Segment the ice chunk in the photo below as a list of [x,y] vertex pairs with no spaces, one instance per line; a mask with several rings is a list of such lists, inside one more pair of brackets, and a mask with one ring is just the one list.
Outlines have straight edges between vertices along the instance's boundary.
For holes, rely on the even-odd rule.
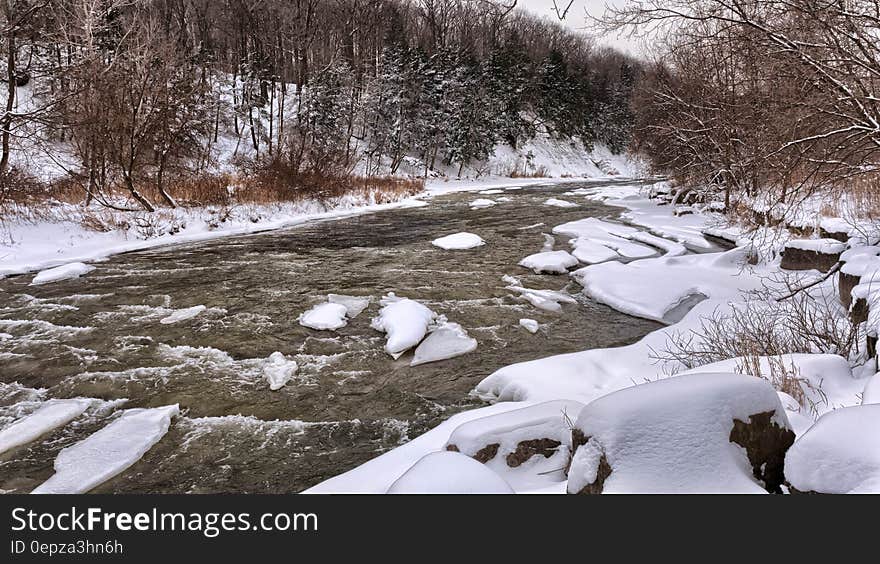
[[387,340],[385,349],[395,360],[411,348],[417,345],[425,338],[430,324],[436,318],[436,314],[428,308],[416,301],[406,298],[399,298],[392,294],[382,299],[383,306],[378,316],[373,319],[372,328],[387,333]]
[[347,325],[346,317],[348,310],[346,306],[338,303],[323,303],[313,307],[299,317],[299,321],[300,325],[317,330],[337,330]]
[[89,265],[79,262],[75,262],[39,272],[32,280],[31,285],[39,285],[68,279],[77,278],[95,270],[94,266]]
[[[577,419],[575,430],[585,441],[575,452],[569,474],[568,492],[577,493],[595,482],[604,461],[611,469],[601,485],[602,493],[762,493],[765,488],[756,481],[745,449],[730,440],[736,420],[748,424],[753,416],[771,413],[768,429],[760,428],[755,432],[767,433],[762,445],[778,458],[776,470],[781,470],[786,432],[789,441],[794,440],[786,415],[774,388],[764,379],[738,374],[696,374],[675,377],[632,387],[602,397],[588,404]],[[779,434],[769,430],[774,424]]]
[[485,241],[480,237],[472,233],[462,232],[436,239],[432,243],[433,245],[446,250],[459,250],[470,249],[485,245]]
[[513,494],[513,490],[500,476],[482,464],[467,456],[453,452],[434,452],[423,457],[392,484],[386,493],[393,494]]
[[62,450],[57,457],[54,464],[56,474],[31,492],[37,494],[72,494],[85,493],[132,466],[167,433],[172,418],[180,413],[178,404],[158,408],[125,410],[119,418],[82,441]]
[[800,491],[838,494],[849,493],[880,493],[880,405],[872,404],[843,408],[824,414],[789,450],[785,459],[785,474],[792,487]]
[[283,387],[294,375],[298,368],[297,362],[289,360],[280,352],[274,352],[268,357],[263,368],[264,375],[270,386],[270,390],[275,391]]
[[566,274],[570,268],[578,265],[578,260],[569,253],[565,251],[551,251],[533,254],[520,261],[519,265],[533,270],[535,273]]
[[369,306],[373,299],[369,297],[362,297],[334,294],[328,294],[328,302],[332,304],[339,304],[345,306],[347,312],[346,314],[349,319],[354,319],[359,315]]
[[531,333],[534,334],[539,330],[539,324],[536,320],[524,318],[519,320],[519,325],[524,328]]
[[470,207],[473,209],[488,208],[496,205],[495,201],[489,199],[485,199],[481,198],[475,200],[470,203]]
[[544,205],[549,206],[564,208],[570,208],[579,207],[579,205],[575,203],[559,199],[554,198],[550,198],[544,202]]
[[467,332],[459,324],[447,322],[434,329],[416,348],[411,366],[415,366],[432,362],[454,358],[471,352],[477,348],[477,341],[469,336]]
[[160,324],[173,324],[194,318],[199,315],[207,309],[205,305],[199,305],[188,308],[176,310],[168,316],[160,320]]
[[0,453],[4,452],[31,442],[55,429],[63,426],[80,416],[84,412],[93,404],[95,400],[89,399],[55,399],[44,402],[37,410],[15,422],[0,432]]
[[514,283],[511,285],[506,287],[506,289],[519,293],[521,297],[536,307],[545,311],[556,312],[560,311],[563,303],[572,304],[578,303],[575,299],[565,293],[551,290],[539,290],[526,288]]

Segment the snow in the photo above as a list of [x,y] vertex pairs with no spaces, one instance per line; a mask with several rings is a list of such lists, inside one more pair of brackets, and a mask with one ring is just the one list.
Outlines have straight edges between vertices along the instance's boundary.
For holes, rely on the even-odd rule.
[[94,266],[88,265],[81,262],[72,263],[41,271],[33,278],[31,285],[40,285],[63,280],[77,278],[95,270]]
[[519,325],[524,328],[531,333],[534,334],[539,330],[539,324],[536,320],[524,318],[519,320]]
[[347,322],[346,317],[349,309],[343,304],[329,302],[316,305],[301,315],[298,320],[300,325],[317,330],[336,330],[346,326]]
[[198,305],[188,308],[180,309],[160,320],[160,324],[173,324],[191,319],[199,315],[207,309],[205,305]]
[[711,253],[678,257],[662,257],[637,261],[626,264],[608,262],[586,267],[571,274],[584,288],[584,293],[597,301],[627,314],[662,322],[677,321],[668,317],[679,306],[698,299],[709,298],[736,298],[744,291],[762,288],[762,279],[746,268],[747,248],[738,248],[724,253]]
[[862,395],[862,405],[871,404],[880,404],[880,372],[871,377],[868,381],[864,388]]
[[552,230],[555,234],[573,237],[572,245],[575,249],[582,248],[587,257],[597,252],[595,245],[600,245],[612,250],[627,258],[646,258],[657,254],[654,249],[627,240],[639,233],[637,229],[600,220],[596,218],[586,218],[557,226]]
[[490,189],[488,190],[484,190],[479,192],[479,194],[484,195],[494,195],[503,194],[505,190],[497,189]]
[[423,457],[390,486],[386,493],[393,494],[513,494],[513,490],[501,477],[482,464],[467,456],[452,452],[434,452]]
[[578,265],[578,260],[568,252],[564,251],[545,251],[528,256],[519,262],[519,265],[532,270],[538,274],[544,273],[555,274],[564,274],[568,273],[568,269]]
[[488,199],[481,198],[475,200],[470,203],[470,207],[473,209],[479,209],[491,207],[497,204],[495,201]]
[[789,240],[785,245],[786,248],[791,248],[806,251],[810,251],[822,254],[828,254],[835,255],[840,254],[846,249],[847,245],[834,239],[798,239],[794,240]]
[[573,208],[580,207],[578,204],[568,201],[555,198],[550,198],[545,201],[544,205],[548,206],[564,208]]
[[372,327],[387,334],[385,349],[387,353],[396,359],[403,355],[406,351],[420,343],[426,337],[430,325],[437,317],[435,313],[425,306],[418,302],[407,298],[399,298],[392,293],[381,300],[382,309],[372,322]]
[[432,329],[430,334],[421,342],[415,350],[411,366],[419,365],[458,357],[476,350],[478,344],[476,340],[470,337],[467,332],[457,323],[444,322]]
[[263,368],[263,373],[272,391],[278,390],[285,386],[292,378],[299,367],[296,362],[292,360],[288,360],[281,352],[274,352],[268,357]]
[[372,297],[364,297],[335,294],[328,294],[327,298],[329,303],[343,305],[346,309],[346,314],[349,319],[353,319],[357,317],[372,303]]
[[589,264],[596,264],[620,258],[620,255],[615,251],[599,243],[597,243],[585,238],[573,239],[571,243],[574,248],[572,254],[576,259],[582,263]]
[[462,232],[436,239],[431,243],[435,246],[445,250],[459,250],[470,249],[485,245],[485,241],[480,237],[472,233]]
[[31,492],[37,494],[70,494],[85,493],[132,466],[167,433],[172,418],[180,413],[177,404],[163,407],[144,409],[131,409],[123,411],[121,416],[105,427],[80,442],[61,450],[54,463],[56,474]]
[[505,289],[519,293],[520,297],[540,309],[552,312],[559,312],[562,308],[561,304],[576,304],[577,302],[574,298],[563,292],[548,290],[541,290],[526,288],[522,284],[518,279],[510,276],[504,276],[503,280],[509,284]]
[[14,422],[0,432],[0,454],[31,442],[44,435],[72,421],[84,413],[95,401],[90,399],[53,399],[45,402],[34,412]]
[[765,491],[755,480],[744,450],[729,441],[735,419],[748,423],[750,415],[775,411],[772,421],[784,428],[790,428],[784,410],[774,389],[763,379],[737,374],[701,374],[681,376],[632,387],[603,397],[589,404],[581,413],[575,425],[590,441],[575,452],[569,473],[568,492],[576,493],[595,480],[602,453],[613,471],[604,484],[603,493],[761,493]]
[[880,493],[880,405],[871,404],[843,408],[823,415],[788,451],[785,461],[785,473],[787,479],[798,491],[840,494],[847,493]]

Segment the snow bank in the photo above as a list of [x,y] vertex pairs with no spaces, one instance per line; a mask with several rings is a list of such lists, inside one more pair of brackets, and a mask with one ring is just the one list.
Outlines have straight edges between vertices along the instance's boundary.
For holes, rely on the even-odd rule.
[[564,274],[568,273],[568,269],[578,265],[578,260],[568,252],[564,251],[547,251],[528,256],[519,262],[519,265],[532,270],[537,274],[547,273],[552,274]]
[[171,314],[160,320],[160,324],[173,324],[191,319],[199,315],[207,309],[205,305],[198,305],[193,307],[176,310]]
[[461,232],[444,237],[436,239],[432,242],[433,245],[446,250],[461,250],[470,249],[485,245],[485,241],[480,237],[472,233]]
[[453,452],[436,452],[427,455],[421,459],[392,484],[386,493],[393,494],[513,494],[513,490],[501,477],[488,468],[469,457]]
[[528,331],[533,334],[537,333],[539,328],[539,324],[536,320],[532,319],[528,319],[524,318],[519,320],[519,325],[524,328]]
[[423,364],[454,358],[475,351],[478,345],[477,341],[469,336],[467,332],[457,323],[444,322],[432,329],[430,333],[418,346],[415,350],[411,366],[417,366]]
[[580,207],[578,204],[568,201],[555,198],[550,198],[545,201],[544,205],[548,206],[564,208],[573,208]]
[[63,280],[77,278],[95,270],[94,266],[88,265],[81,262],[76,262],[64,265],[39,272],[32,280],[31,285],[40,285]]
[[8,426],[0,432],[0,453],[2,453],[29,443],[46,434],[74,420],[87,410],[95,401],[91,399],[53,399],[45,402],[35,411]]
[[760,289],[762,280],[746,267],[747,249],[739,248],[723,253],[711,253],[678,257],[662,257],[629,263],[609,262],[586,267],[571,274],[584,288],[584,293],[599,302],[630,315],[663,322],[678,321],[668,316],[679,307],[706,298],[736,298],[744,291]]
[[823,415],[789,450],[785,460],[785,474],[792,487],[799,491],[842,494],[847,493],[880,493],[880,405],[862,405],[837,410]]
[[406,298],[399,298],[392,293],[385,297],[381,301],[382,308],[378,316],[373,319],[372,326],[375,330],[387,333],[386,352],[396,359],[403,355],[406,351],[420,343],[426,337],[430,325],[437,316],[433,311],[416,301]]
[[336,303],[323,303],[315,306],[301,315],[298,320],[300,325],[317,330],[336,330],[346,326],[347,322],[346,317],[348,313],[348,309],[345,305]]
[[880,404],[880,372],[869,378],[869,379],[863,390],[862,397],[862,404]]
[[[578,417],[575,428],[584,442],[575,452],[569,474],[568,493],[577,493],[599,482],[599,491],[606,493],[760,493],[766,490],[756,482],[744,448],[730,442],[735,419],[748,424],[751,415],[774,413],[770,421],[783,433],[790,428],[784,410],[774,389],[763,379],[737,374],[700,374],[681,376],[632,387],[603,397],[589,404]],[[777,453],[780,474],[785,445],[781,444]]]
[[167,433],[172,418],[180,413],[177,404],[160,408],[124,410],[119,418],[82,441],[62,450],[57,457],[54,465],[56,473],[32,492],[36,494],[68,494],[85,493],[132,466]]
[[274,352],[268,357],[263,368],[263,373],[272,391],[278,390],[284,386],[291,380],[298,368],[297,362],[289,360],[280,352]]

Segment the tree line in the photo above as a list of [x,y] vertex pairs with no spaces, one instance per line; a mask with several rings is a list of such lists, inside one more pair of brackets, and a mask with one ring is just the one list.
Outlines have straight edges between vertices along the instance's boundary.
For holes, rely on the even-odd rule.
[[142,209],[178,205],[169,186],[211,168],[217,155],[236,155],[243,170],[268,167],[287,178],[293,190],[302,177],[398,173],[404,164],[426,175],[441,166],[457,169],[488,158],[499,142],[517,146],[543,130],[560,139],[580,140],[588,147],[601,142],[619,153],[628,147],[634,117],[629,102],[642,73],[641,64],[613,50],[597,47],[589,38],[513,8],[516,3],[463,0],[3,0],[2,21],[5,96],[0,123],[0,175],[7,183],[23,172],[13,164],[40,148],[89,201],[115,205],[107,195],[124,193]]

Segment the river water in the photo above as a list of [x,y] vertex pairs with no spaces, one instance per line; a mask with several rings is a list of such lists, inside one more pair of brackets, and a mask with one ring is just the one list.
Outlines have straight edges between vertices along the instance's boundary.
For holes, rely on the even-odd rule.
[[[83,278],[30,287],[30,274],[0,281],[0,428],[24,413],[40,398],[93,397],[107,402],[40,440],[0,456],[0,490],[26,493],[51,475],[57,453],[106,425],[115,409],[180,404],[182,416],[175,419],[168,434],[134,466],[92,491],[99,493],[296,492],[349,469],[418,435],[458,412],[482,404],[467,394],[481,379],[504,365],[562,353],[628,344],[658,327],[656,323],[629,317],[586,299],[568,276],[535,275],[516,265],[523,257],[542,250],[554,225],[586,217],[616,218],[620,210],[561,193],[596,183],[530,187],[490,196],[462,193],[434,197],[429,205],[302,225],[291,229],[121,255],[95,265],[97,269]],[[479,343],[477,351],[448,361],[410,367],[411,354],[396,361],[383,352],[384,335],[369,327],[382,295],[389,292],[417,300],[464,327]],[[337,332],[317,332],[298,325],[297,316],[326,298],[327,293],[369,296],[375,300],[365,312]],[[505,289],[504,275],[515,275],[529,288],[564,290],[579,300],[555,314],[538,310]],[[270,391],[262,375],[263,360],[276,350],[296,360],[301,369],[280,391]],[[430,240],[461,231],[477,232],[489,244],[467,251],[445,251],[432,246]],[[175,310],[200,305],[208,308],[194,319],[168,325],[159,322]],[[483,197],[511,199],[488,209],[470,210],[469,203]],[[536,318],[543,326],[534,336],[518,325],[520,318]],[[551,196],[579,203],[578,209],[542,205]],[[558,240],[555,249],[569,249],[566,241]]]

